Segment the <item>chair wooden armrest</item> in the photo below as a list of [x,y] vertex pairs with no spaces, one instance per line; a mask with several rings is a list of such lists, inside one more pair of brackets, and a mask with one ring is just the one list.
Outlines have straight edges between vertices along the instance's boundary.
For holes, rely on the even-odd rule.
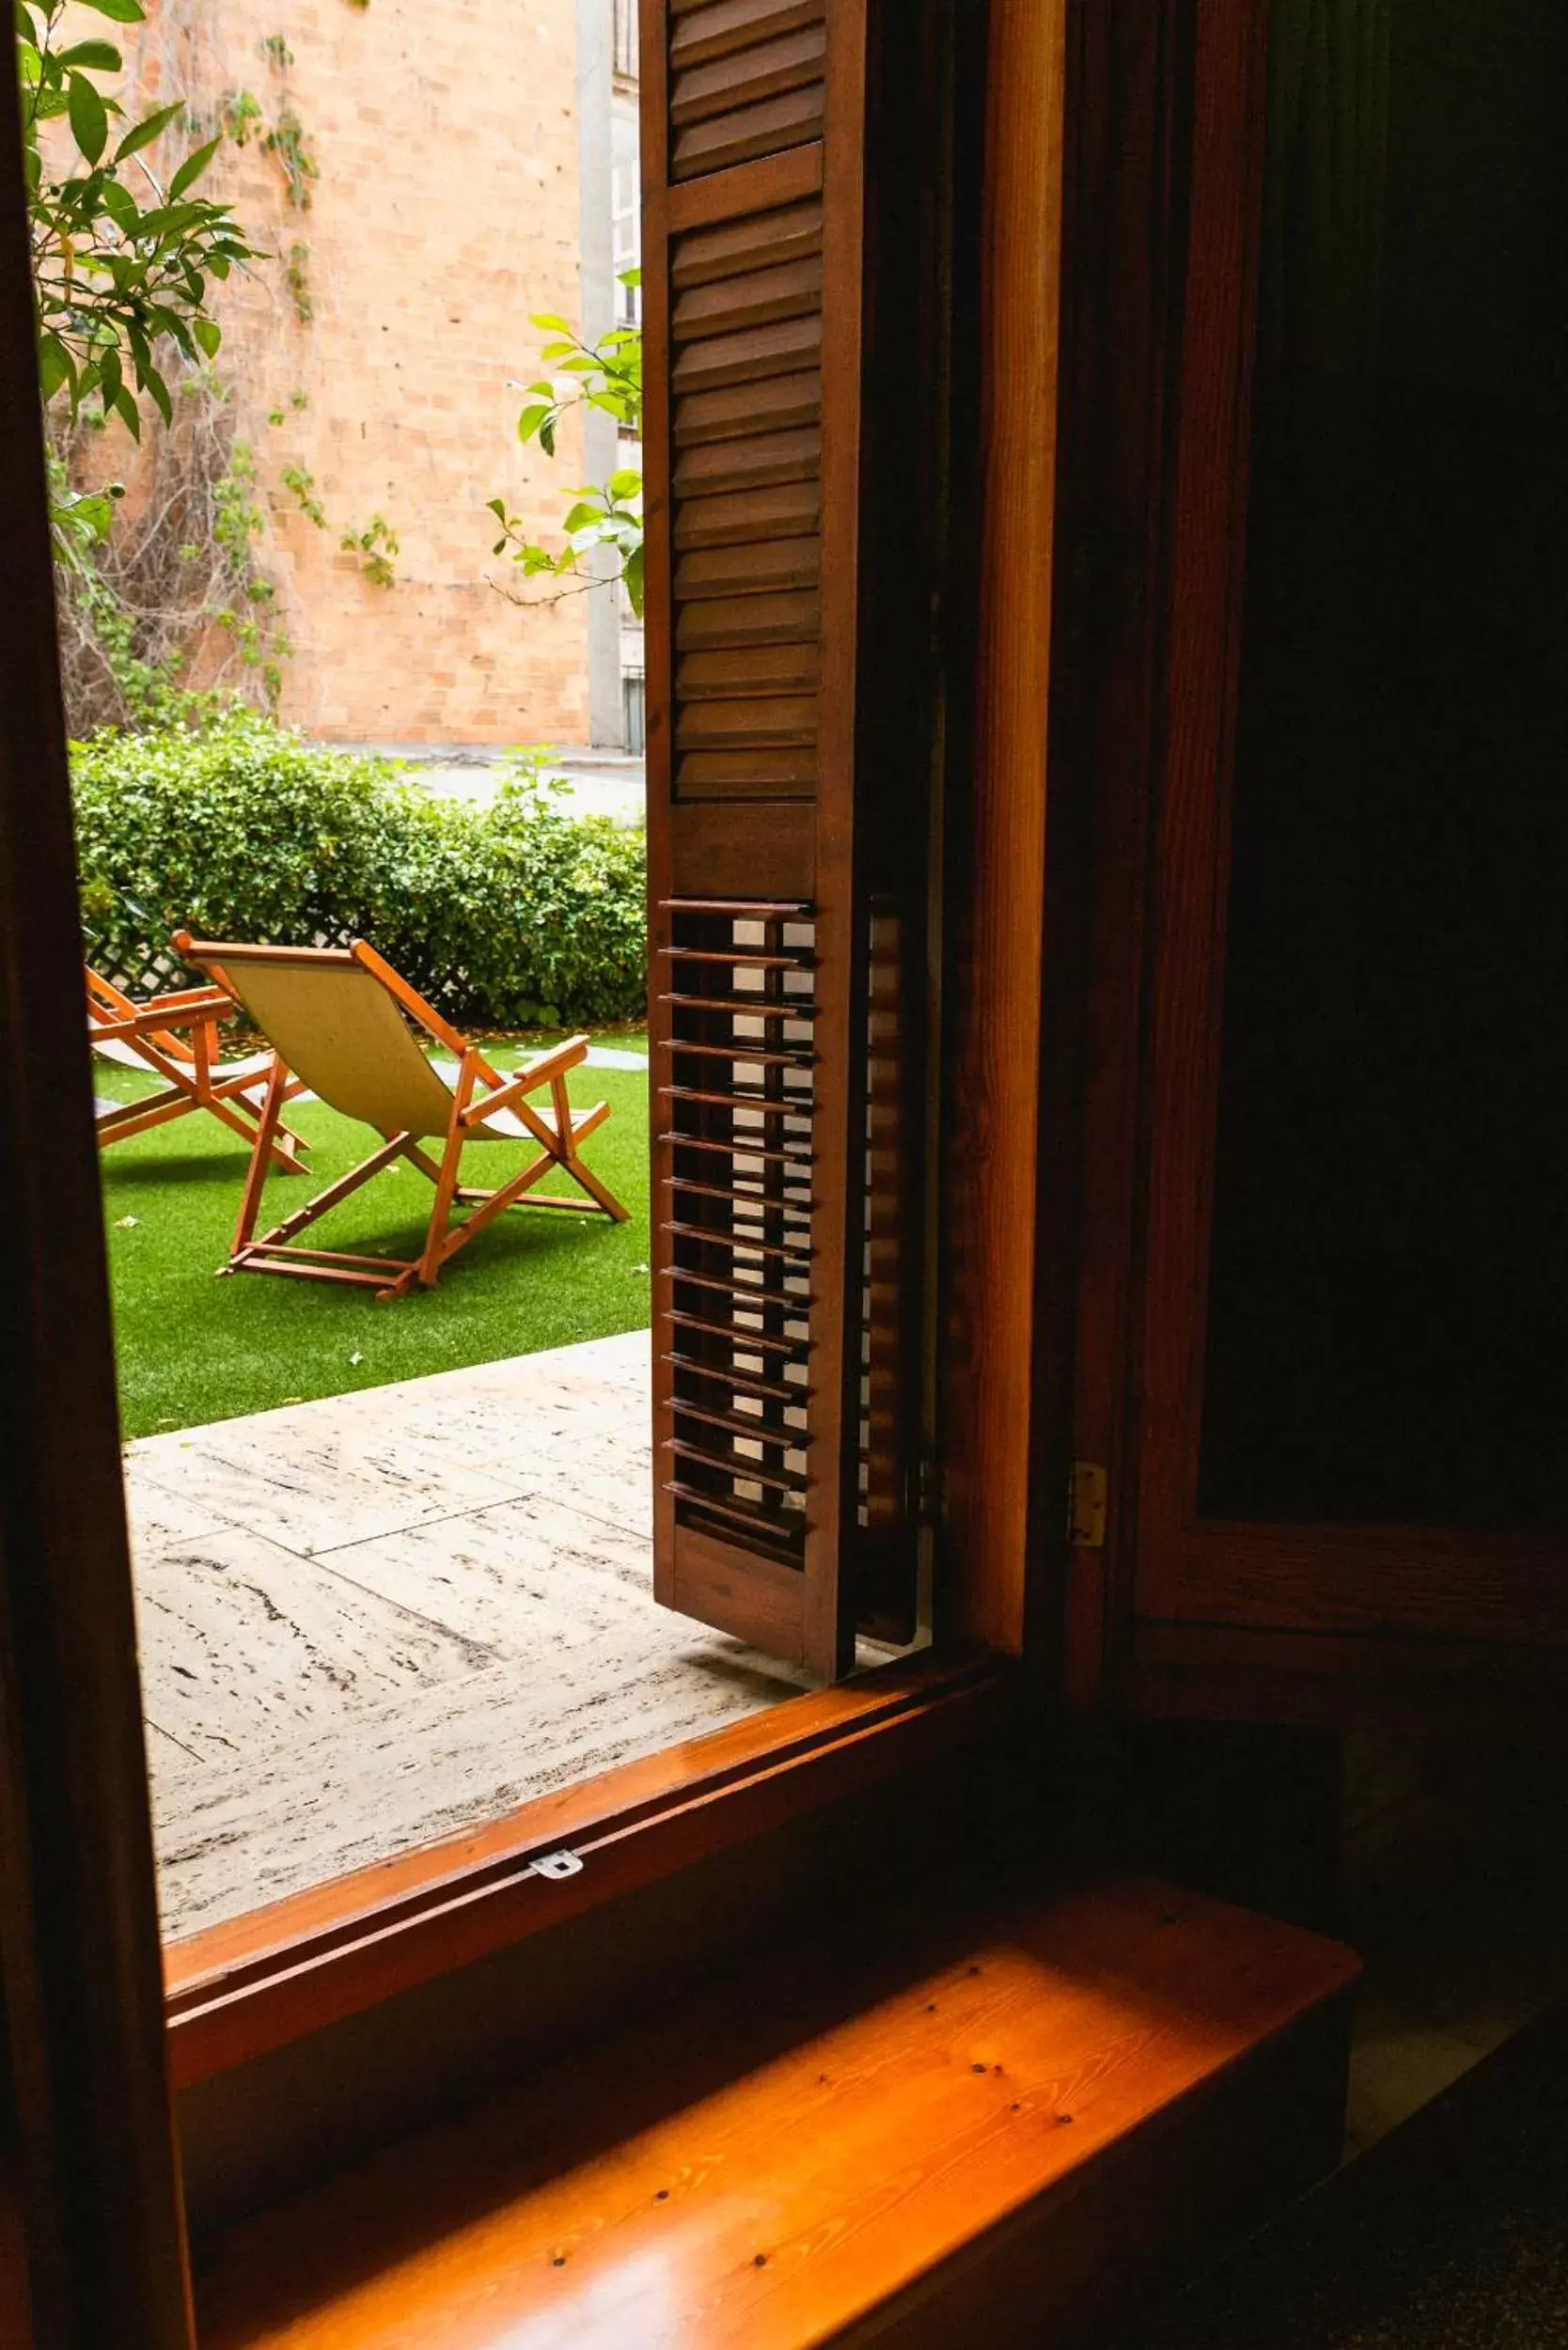
[[462,1117],[464,1127],[479,1124],[498,1112],[516,1107],[527,1094],[558,1078],[585,1060],[590,1041],[585,1033],[568,1039],[541,1057],[496,1089],[471,1099]]
[[223,988],[212,987],[151,999],[130,1015],[107,1020],[95,1019],[91,1025],[91,1036],[104,1041],[154,1035],[161,1031],[174,1033],[196,1026],[216,1017],[229,1017],[238,1008],[232,995]]

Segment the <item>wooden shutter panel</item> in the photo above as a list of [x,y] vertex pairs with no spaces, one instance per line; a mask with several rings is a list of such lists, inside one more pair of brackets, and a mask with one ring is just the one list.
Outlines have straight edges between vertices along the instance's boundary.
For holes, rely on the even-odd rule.
[[[917,1534],[910,1503],[920,1418],[919,1030],[927,819],[917,669],[898,666],[910,629],[928,629],[916,529],[887,580],[875,578],[865,524],[877,471],[897,460],[919,400],[892,348],[917,306],[881,301],[892,322],[879,345],[872,291],[898,244],[892,207],[871,203],[874,37],[867,0],[643,0],[648,713],[654,1132],[655,1589],[663,1602],[828,1677],[850,1668],[857,1622],[893,1637],[911,1634]],[[867,384],[876,379],[904,405],[870,433]]]

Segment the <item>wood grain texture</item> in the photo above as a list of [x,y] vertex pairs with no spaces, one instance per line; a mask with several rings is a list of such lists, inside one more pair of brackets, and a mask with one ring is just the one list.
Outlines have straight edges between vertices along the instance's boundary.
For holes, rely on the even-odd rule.
[[[1069,2306],[1079,2320],[1116,2304],[1115,2277],[1084,2276],[1078,2202],[1142,2138],[1164,2135],[1162,2169],[1181,2174],[1196,2147],[1172,2131],[1215,2129],[1215,2092],[1262,2107],[1241,2067],[1341,2001],[1356,1967],[1338,1946],[1144,1881],[1093,1889],[980,1919],[829,1937],[626,2035],[526,2089],[356,2170],[324,2190],[235,2229],[212,2247],[202,2278],[203,2350],[304,2350],[395,2342],[423,2350],[499,2350],[502,2343],[641,2344],[649,2350],[785,2350],[847,2337],[1011,2222],[1039,2225],[1044,2276],[1054,2256],[1079,2286]],[[1038,2339],[1030,2305],[998,2306],[971,2277],[966,2297],[988,2341]],[[1130,2201],[1113,2204],[1136,2266],[1151,2232]]]
[[962,966],[955,976],[950,1198],[954,1264],[949,1322],[949,1528],[962,1630],[1006,1653],[1024,1647],[1034,1363],[1034,1235],[1037,1217],[1046,824],[1047,709],[1051,642],[1065,9],[1060,0],[997,0],[989,25],[982,278],[984,476],[976,724],[971,808],[973,889],[963,914]]
[[0,1351],[7,1388],[5,1474],[0,1479],[0,1939],[34,2339],[39,2350],[190,2350],[181,2217],[159,2000],[156,1907],[125,1520],[118,1457],[118,1410],[82,982],[65,728],[60,701],[20,136],[13,83],[0,101]]
[[[746,214],[758,216],[820,192],[823,184],[823,151],[820,142],[764,156],[722,172],[664,188],[662,212],[670,236],[700,230],[712,225],[736,222]],[[650,86],[646,55],[642,69],[642,86],[645,93]],[[641,112],[645,127],[651,118],[646,97]],[[662,158],[663,149],[656,132],[654,141]]]
[[822,137],[824,114],[824,93],[818,80],[781,95],[729,112],[711,115],[677,133],[672,143],[671,170],[676,180],[723,170]]
[[813,428],[821,420],[822,388],[820,370],[808,368],[733,389],[694,395],[681,400],[674,414],[674,446],[680,449],[694,448],[717,441],[734,441],[749,435]]
[[671,257],[671,283],[682,309],[695,297],[694,290],[726,279],[743,284],[747,272],[769,271],[783,264],[798,264],[822,251],[822,214],[820,203],[803,201],[776,210],[753,211],[706,230],[694,230],[680,239]]
[[1083,1094],[1074,1353],[1073,1457],[1105,1465],[1111,1484],[1105,1546],[1071,1553],[1064,1632],[1064,1674],[1071,1702],[1087,1708],[1104,1693],[1111,1646],[1126,1618],[1135,1509],[1127,1366],[1135,1288],[1144,900],[1166,605],[1162,586],[1168,534],[1167,422],[1177,351],[1179,225],[1174,216],[1173,147],[1181,126],[1182,57],[1171,0],[1137,11],[1078,11],[1074,21],[1073,155],[1065,194],[1074,303],[1064,362],[1061,534],[1066,564],[1052,725],[1064,772],[1081,778],[1089,800]]
[[[821,266],[810,258],[751,268],[746,274],[721,278],[715,276],[678,293],[671,326],[678,342],[703,334],[723,334],[809,313],[821,306]],[[679,248],[671,277],[680,287]]]
[[721,55],[702,63],[695,60],[677,34],[671,44],[672,85],[671,119],[678,133],[690,124],[728,115],[737,108],[821,83],[825,68],[826,30],[821,21],[768,39],[733,43]]
[[1262,11],[1212,0],[1198,10],[1181,373],[1176,397],[1165,723],[1168,742],[1155,850],[1160,911],[1152,979],[1149,1075],[1150,1177],[1142,1373],[1144,1421],[1138,1475],[1138,1611],[1161,1616],[1180,1612],[1168,1538],[1196,1518],[1229,850],[1229,820],[1244,578],[1250,381],[1262,156]]
[[671,54],[674,63],[685,66],[733,54],[760,40],[771,39],[823,20],[826,0],[677,0],[672,11]]
[[680,690],[686,704],[712,698],[745,697],[750,694],[808,689],[816,683],[818,661],[816,646],[808,641],[693,652],[682,657],[678,672]]

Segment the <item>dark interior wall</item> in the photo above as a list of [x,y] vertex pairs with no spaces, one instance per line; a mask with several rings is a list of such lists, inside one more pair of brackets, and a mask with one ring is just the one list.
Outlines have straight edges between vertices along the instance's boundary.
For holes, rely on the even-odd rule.
[[1203,1470],[1203,1508],[1215,1516],[1568,1528],[1568,14],[1553,0],[1274,0],[1270,35],[1270,99]]

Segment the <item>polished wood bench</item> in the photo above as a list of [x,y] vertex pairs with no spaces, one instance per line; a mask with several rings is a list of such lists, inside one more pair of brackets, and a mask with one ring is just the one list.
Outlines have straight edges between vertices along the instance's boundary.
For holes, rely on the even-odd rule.
[[1249,2223],[1331,2164],[1337,2153],[1348,2002],[1356,1961],[1337,1944],[1149,1880],[1121,1881],[1017,1901],[985,1916],[885,1914],[796,1949],[674,2008],[227,2232],[205,2249],[198,2286],[203,2350],[773,2350],[831,2342],[1056,2346],[1098,2340],[1227,2230]]

